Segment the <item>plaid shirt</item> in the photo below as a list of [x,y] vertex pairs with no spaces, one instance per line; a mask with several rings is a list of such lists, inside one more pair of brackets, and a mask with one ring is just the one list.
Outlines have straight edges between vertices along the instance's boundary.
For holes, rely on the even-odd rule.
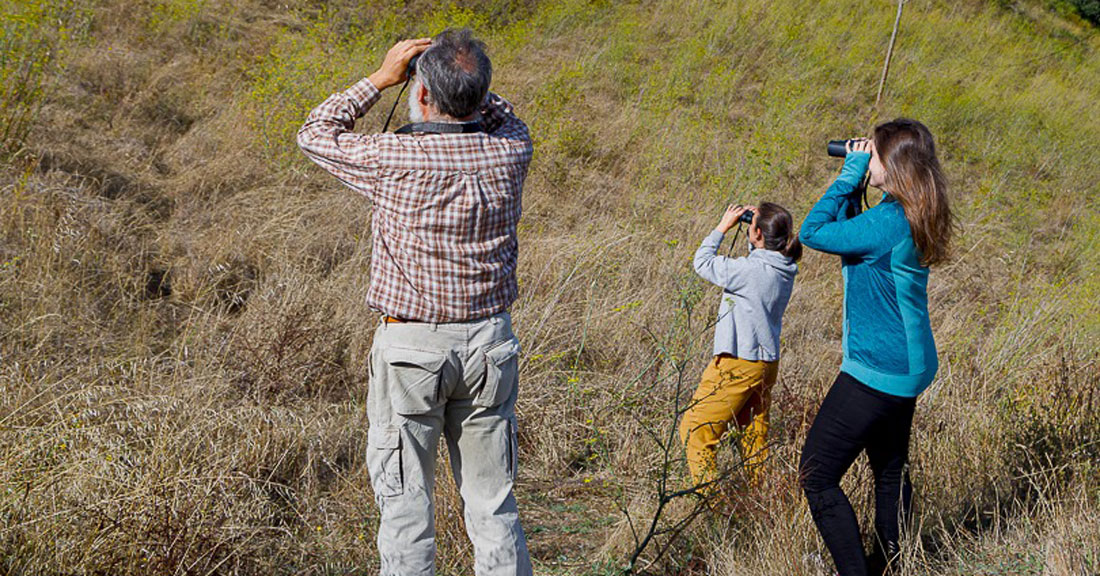
[[309,158],[373,202],[371,276],[367,302],[371,308],[400,319],[427,322],[453,322],[483,318],[506,310],[517,297],[516,269],[517,247],[516,227],[520,217],[522,188],[532,155],[532,143],[526,125],[514,115],[509,103],[490,93],[481,112],[485,132],[462,134],[361,134],[352,132],[355,121],[380,100],[380,91],[366,78],[342,93],[334,94],[312,111],[298,134],[298,143]]

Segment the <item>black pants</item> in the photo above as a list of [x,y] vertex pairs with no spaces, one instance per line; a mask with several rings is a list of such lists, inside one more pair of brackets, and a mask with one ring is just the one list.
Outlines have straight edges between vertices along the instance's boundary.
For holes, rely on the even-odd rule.
[[912,492],[906,470],[909,437],[916,399],[890,395],[871,388],[841,371],[824,400],[807,436],[800,461],[800,477],[813,519],[833,558],[840,576],[862,576],[868,573],[858,522],[848,499],[839,486],[839,482],[861,451],[865,450],[874,475],[875,495],[875,528],[879,555],[896,552],[899,535],[899,517],[908,513]]

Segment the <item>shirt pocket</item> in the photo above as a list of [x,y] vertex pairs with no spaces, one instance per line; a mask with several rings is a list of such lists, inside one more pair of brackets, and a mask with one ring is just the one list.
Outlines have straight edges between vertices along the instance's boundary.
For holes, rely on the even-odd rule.
[[442,367],[447,358],[443,354],[409,348],[391,347],[383,352],[386,383],[386,388],[389,393],[391,405],[395,412],[402,415],[415,415],[428,413],[437,407],[440,401],[440,386]]
[[518,383],[518,357],[520,350],[518,339],[512,338],[485,350],[485,376],[482,387],[475,396],[473,404],[480,407],[491,408],[501,405],[511,397]]

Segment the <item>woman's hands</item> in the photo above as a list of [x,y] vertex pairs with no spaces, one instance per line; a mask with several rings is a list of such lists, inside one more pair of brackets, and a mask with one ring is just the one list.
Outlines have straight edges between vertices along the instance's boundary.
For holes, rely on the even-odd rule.
[[730,204],[723,215],[716,229],[723,234],[727,233],[729,229],[736,225],[743,213],[749,210],[756,211],[755,206],[743,206],[739,204]]
[[872,154],[874,150],[874,145],[873,141],[867,138],[858,138],[847,141],[845,147],[847,152],[864,152],[870,154]]
[[868,163],[868,170],[870,174],[868,181],[869,185],[880,189],[886,184],[886,169],[879,157],[873,140],[865,138],[850,140],[845,149],[849,152],[862,152],[870,154],[871,157]]

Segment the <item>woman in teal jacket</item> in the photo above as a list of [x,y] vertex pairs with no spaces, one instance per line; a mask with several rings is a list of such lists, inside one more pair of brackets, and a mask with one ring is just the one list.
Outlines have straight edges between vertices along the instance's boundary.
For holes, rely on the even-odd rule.
[[[909,508],[911,492],[906,472],[909,436],[916,398],[932,381],[939,366],[927,308],[928,267],[944,259],[953,226],[947,199],[947,187],[929,130],[915,120],[899,119],[876,126],[873,140],[862,139],[851,142],[841,174],[807,216],[799,234],[804,246],[841,256],[844,283],[843,360],[838,377],[827,394],[807,436],[800,463],[801,481],[813,516],[841,576],[885,573],[898,556],[899,519]],[[864,449],[874,474],[876,546],[870,556],[865,558],[855,513],[839,485],[840,479]],[[861,214],[857,188],[867,171],[869,184],[884,191],[881,203]]]

